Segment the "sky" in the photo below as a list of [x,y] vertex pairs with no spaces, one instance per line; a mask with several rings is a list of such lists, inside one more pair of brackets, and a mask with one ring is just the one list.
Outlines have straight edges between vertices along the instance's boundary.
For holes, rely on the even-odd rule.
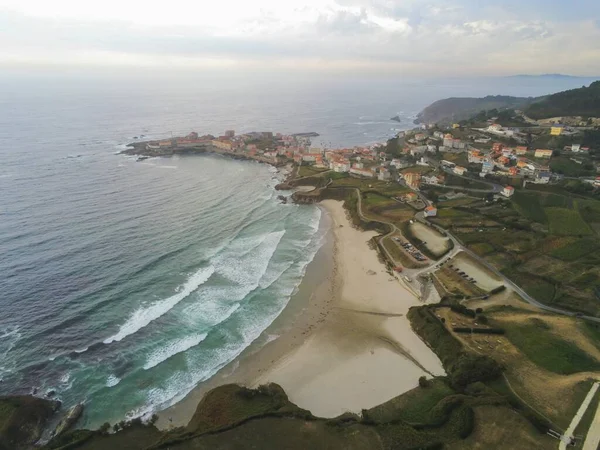
[[128,0],[0,0],[0,68],[76,67],[151,68],[155,70],[182,69],[268,71],[395,74],[425,76],[499,75],[558,73],[585,76],[600,76],[600,0],[430,0],[170,0],[166,1]]

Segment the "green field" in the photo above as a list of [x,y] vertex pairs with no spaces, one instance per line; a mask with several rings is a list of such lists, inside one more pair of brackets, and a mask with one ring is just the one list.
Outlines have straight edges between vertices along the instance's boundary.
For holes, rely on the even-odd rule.
[[600,223],[600,201],[593,200],[589,200],[577,199],[576,202],[577,207],[582,217],[587,221],[591,223]]
[[547,223],[547,218],[545,212],[540,203],[540,196],[532,193],[525,193],[521,191],[516,191],[513,197],[513,203],[520,214],[529,219],[539,223]]
[[592,238],[585,238],[577,240],[563,247],[557,248],[549,253],[551,256],[566,261],[574,261],[588,254],[598,250],[600,243],[596,240]]
[[503,322],[502,325],[505,329],[507,338],[524,353],[532,362],[546,370],[559,374],[571,374],[580,372],[600,370],[600,363],[573,343],[564,340],[547,329],[534,323],[518,324]]
[[329,170],[330,169],[318,169],[311,166],[305,165],[303,165],[299,167],[298,176],[301,177],[320,175],[320,174]]
[[393,421],[399,419],[411,423],[429,423],[431,410],[443,399],[456,393],[453,389],[449,387],[446,381],[442,379],[437,378],[430,381],[430,385],[424,388],[418,387],[406,393],[387,402],[375,407],[370,410],[371,415],[376,421],[381,422]]
[[366,207],[379,206],[383,206],[393,204],[398,202],[386,196],[376,193],[372,192],[368,192],[363,195],[362,203]]
[[557,235],[588,235],[592,234],[592,231],[588,225],[583,219],[577,210],[572,210],[564,208],[552,207],[543,208],[548,220],[551,233]]

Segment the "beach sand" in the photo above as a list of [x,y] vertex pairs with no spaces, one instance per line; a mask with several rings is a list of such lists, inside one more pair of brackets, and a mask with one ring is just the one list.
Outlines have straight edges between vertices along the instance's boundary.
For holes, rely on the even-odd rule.
[[259,343],[244,352],[238,360],[226,367],[209,381],[201,384],[177,404],[159,413],[158,426],[162,428],[187,424],[202,397],[208,390],[225,383],[238,383],[253,387],[269,382],[276,382],[284,388],[291,401],[320,417],[334,417],[346,411],[358,412],[362,409],[373,407],[417,386],[419,376],[443,375],[444,371],[440,361],[412,330],[406,317],[409,307],[422,304],[398,279],[389,274],[368,242],[376,233],[352,228],[341,201],[326,200],[320,204],[328,213],[327,226],[331,226],[330,238],[310,265],[297,294],[280,317],[263,335],[280,335],[266,345]]

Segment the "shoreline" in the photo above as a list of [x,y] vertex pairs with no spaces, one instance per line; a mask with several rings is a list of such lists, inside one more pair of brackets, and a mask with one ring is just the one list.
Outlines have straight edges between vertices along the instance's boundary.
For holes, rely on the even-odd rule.
[[[179,402],[157,413],[159,429],[187,425],[205,393],[218,385],[233,383],[254,387],[271,381],[280,384],[294,403],[318,416],[335,417],[347,411],[355,412],[380,404],[417,386],[419,376],[437,376],[445,373],[439,359],[412,330],[406,315],[410,307],[423,304],[397,278],[389,275],[368,242],[377,233],[359,230],[351,226],[341,201],[325,200],[318,205],[323,211],[322,226],[329,226],[326,241],[309,264],[298,290],[280,315],[251,346],[209,380],[198,385]],[[265,338],[279,333],[277,338],[265,344]]]

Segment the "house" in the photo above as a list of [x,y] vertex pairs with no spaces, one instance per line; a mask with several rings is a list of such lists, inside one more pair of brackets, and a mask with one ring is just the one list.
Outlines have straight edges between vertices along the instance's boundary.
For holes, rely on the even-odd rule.
[[503,148],[502,151],[502,155],[506,157],[510,157],[513,153],[515,151],[511,148]]
[[523,155],[527,153],[528,149],[526,146],[517,146],[516,149],[516,155]]
[[468,161],[469,163],[480,164],[484,162],[485,156],[478,150],[474,149],[469,152],[468,157]]
[[368,178],[372,178],[376,175],[375,174],[372,170],[355,168],[354,167],[349,170],[350,174],[362,177]]
[[421,181],[426,184],[441,184],[445,181],[444,180],[441,176],[434,175],[426,176],[426,175],[421,177]]
[[486,130],[487,132],[499,134],[502,132],[502,126],[498,124],[490,124]]
[[579,153],[581,150],[581,145],[579,144],[572,144],[571,147],[571,151],[577,153]]
[[483,161],[482,168],[482,173],[486,174],[492,172],[494,168],[494,164],[493,161],[492,161],[488,159],[488,160]]
[[500,156],[497,160],[498,165],[502,166],[500,167],[506,167],[509,163],[510,165],[510,160],[508,157],[504,156]]
[[518,168],[513,166],[509,168],[509,174],[512,176],[517,176],[519,174],[519,170]]
[[517,167],[520,168],[524,168],[528,166],[528,163],[526,159],[522,158],[520,158],[517,162]]
[[437,208],[436,208],[433,206],[428,206],[424,209],[424,213],[425,217],[435,217],[437,214]]
[[386,181],[391,179],[391,175],[390,171],[382,167],[382,168],[379,169],[378,178],[378,179],[382,181]]
[[218,148],[222,150],[231,151],[232,147],[232,142],[228,140],[212,140],[211,142],[213,146]]
[[553,152],[552,150],[546,149],[536,149],[534,154],[535,158],[549,158],[552,156]]
[[458,175],[463,176],[467,170],[467,169],[461,166],[457,166],[453,168],[453,172]]
[[416,193],[412,192],[405,194],[405,200],[408,202],[416,201],[418,199],[418,195]]
[[452,148],[454,139],[452,135],[453,134],[446,134],[443,139],[443,146]]
[[348,161],[339,161],[333,163],[333,171],[339,173],[345,173],[349,172],[350,168],[350,165]]
[[563,132],[564,128],[561,126],[553,126],[552,128],[551,126],[550,134],[554,136],[560,136]]
[[551,176],[551,172],[549,171],[538,171],[534,180],[535,185],[536,184],[548,184],[550,181]]
[[428,151],[428,147],[426,145],[424,146],[411,147],[410,152],[411,156],[417,156],[422,155]]
[[440,131],[435,131],[433,134],[434,138],[441,139],[445,138],[444,137],[444,133]]
[[415,134],[414,138],[417,142],[424,141],[427,137],[428,136],[422,133],[418,133],[416,134]]
[[406,183],[410,188],[415,189],[419,189],[421,182],[421,174],[416,172],[408,172],[404,174],[404,178]]
[[510,186],[506,186],[501,192],[502,195],[508,198],[514,195],[514,187]]
[[457,129],[460,128],[460,124],[456,123],[455,122],[452,126],[453,129]]
[[496,153],[500,153],[504,147],[505,146],[501,143],[495,142],[492,147],[492,151]]
[[402,169],[408,167],[410,167],[411,163],[407,161],[405,161],[398,159],[393,159],[390,164],[390,165],[395,167],[397,169]]

